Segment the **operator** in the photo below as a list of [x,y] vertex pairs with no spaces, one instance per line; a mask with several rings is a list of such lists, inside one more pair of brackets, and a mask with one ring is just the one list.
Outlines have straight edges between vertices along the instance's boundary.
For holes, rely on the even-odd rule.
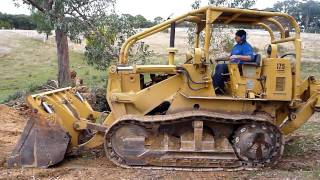
[[[229,61],[232,63],[236,63],[240,65],[244,62],[249,62],[254,60],[254,54],[252,46],[246,41],[247,37],[247,35],[246,31],[242,30],[238,30],[235,35],[235,38],[236,44],[233,48],[231,52],[231,55],[225,58],[224,59],[223,57],[224,61]],[[224,94],[224,88],[225,84],[224,84],[229,78],[228,74],[227,76],[228,71],[228,67],[226,63],[222,63],[224,64],[217,64],[215,69],[215,73],[212,78],[213,78],[213,83],[217,94]],[[218,59],[217,62],[219,61]]]

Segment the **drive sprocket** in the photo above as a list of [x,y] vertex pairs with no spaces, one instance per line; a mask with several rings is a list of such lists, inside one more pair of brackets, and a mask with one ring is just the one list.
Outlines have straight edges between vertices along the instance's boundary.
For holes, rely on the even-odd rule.
[[237,156],[245,163],[251,166],[269,166],[275,164],[280,157],[283,153],[284,147],[284,139],[282,134],[277,127],[269,124],[259,123],[250,123],[252,124],[247,124],[240,127],[235,131],[235,135],[233,141],[233,145]]

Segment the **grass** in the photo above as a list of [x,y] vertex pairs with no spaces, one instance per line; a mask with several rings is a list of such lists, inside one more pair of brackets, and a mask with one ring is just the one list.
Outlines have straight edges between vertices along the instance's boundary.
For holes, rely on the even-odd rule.
[[[54,42],[48,41],[46,44],[39,40],[19,36],[17,37],[13,36],[14,40],[8,40],[8,47],[14,42],[14,48],[11,49],[10,53],[0,57],[0,103],[2,103],[9,99],[17,97],[25,92],[32,92],[40,85],[41,85],[50,79],[57,79],[57,62],[56,51]],[[84,80],[85,85],[91,88],[96,87],[103,87],[106,83],[107,72],[97,70],[85,63],[83,54],[75,51],[70,51],[70,67],[77,72],[78,76]]]
[[301,71],[301,76],[304,78],[309,77],[307,76],[313,75],[318,79],[320,79],[320,62],[302,62]]
[[318,133],[320,130],[320,123],[318,122],[308,122],[305,124],[295,132],[296,136],[292,136],[293,140],[288,142],[286,145],[284,155],[287,156],[302,156],[313,151],[317,151],[320,150],[320,140],[319,142],[320,137],[320,133]]

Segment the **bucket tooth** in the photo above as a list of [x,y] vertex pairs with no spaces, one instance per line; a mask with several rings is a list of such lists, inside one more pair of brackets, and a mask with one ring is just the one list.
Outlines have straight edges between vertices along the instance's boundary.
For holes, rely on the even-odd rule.
[[8,158],[7,164],[9,168],[16,167],[14,166],[23,167],[37,167],[46,168],[53,165],[57,164],[63,160],[69,143],[70,142],[70,138],[66,132],[57,124],[52,124],[49,122],[44,120],[40,120],[40,118],[31,118],[27,123],[26,127],[22,133],[17,145],[14,149],[12,153]]

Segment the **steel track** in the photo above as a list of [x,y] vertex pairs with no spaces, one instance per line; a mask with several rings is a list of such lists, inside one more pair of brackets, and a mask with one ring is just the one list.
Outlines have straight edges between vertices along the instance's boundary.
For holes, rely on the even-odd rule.
[[[263,113],[256,115],[232,114],[217,113],[213,112],[203,111],[188,111],[179,113],[166,115],[145,116],[127,115],[122,117],[113,125],[107,131],[105,135],[105,141],[104,146],[106,154],[109,160],[110,160],[117,165],[124,168],[142,169],[155,170],[168,170],[191,171],[228,171],[251,170],[256,170],[263,167],[272,165],[276,163],[282,155],[284,147],[284,139],[281,133],[276,126],[272,124],[272,118],[265,113]],[[176,167],[146,166],[130,166],[126,164],[124,159],[115,152],[113,148],[111,143],[111,139],[112,135],[116,132],[116,130],[125,125],[137,125],[149,128],[153,126],[160,125],[165,125],[196,120],[200,119],[203,121],[208,121],[212,122],[229,124],[238,125],[246,125],[254,123],[257,124],[261,124],[272,129],[276,129],[276,136],[281,137],[278,143],[279,148],[283,149],[279,153],[272,156],[276,158],[276,160],[272,160],[272,164],[269,164],[257,162],[248,162],[238,159],[240,165],[236,167],[233,166],[229,167],[209,167],[207,168],[203,167],[199,168],[189,167]],[[235,149],[234,144],[232,141],[233,148]]]

